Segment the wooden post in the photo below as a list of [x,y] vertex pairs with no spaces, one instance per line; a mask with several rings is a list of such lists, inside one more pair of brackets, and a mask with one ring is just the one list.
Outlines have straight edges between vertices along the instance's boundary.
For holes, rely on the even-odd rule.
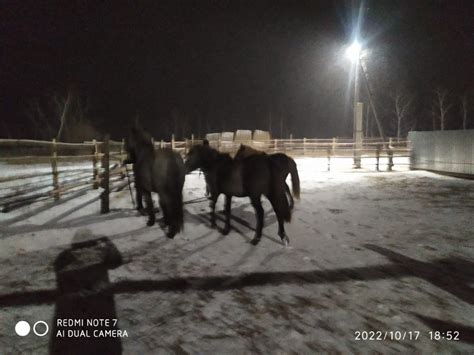
[[330,171],[331,155],[331,149],[328,145],[327,150],[327,157],[328,161],[327,165],[327,169],[328,173]]
[[192,132],[191,137],[191,147],[194,146],[194,142],[195,138],[194,140],[194,135]]
[[387,150],[388,158],[388,165],[387,169],[388,171],[392,171],[393,165],[394,167],[393,160],[393,151],[390,147],[390,144]]
[[165,145],[164,144],[164,140],[162,139],[160,143],[160,148],[163,149]]
[[332,154],[335,155],[336,150],[337,138],[333,137],[332,140]]
[[293,143],[292,145],[293,136],[291,133],[289,137],[290,142],[289,146],[290,148],[290,152],[294,151],[293,150]]
[[124,158],[123,160],[124,148],[124,140],[123,137],[121,142],[120,149],[120,159],[119,157],[121,171],[121,175],[120,175],[123,180],[126,176],[124,171],[123,164]]
[[306,138],[303,138],[303,154],[306,155]]
[[355,106],[354,119],[353,142],[353,152],[354,168],[358,169],[361,168],[362,151],[363,139],[362,129],[363,115],[363,105],[360,101]]
[[155,142],[153,137],[151,137],[151,141],[153,148],[154,150],[155,148]]
[[96,139],[93,139],[94,148],[94,152],[92,160],[93,170],[93,189],[98,189],[99,187],[99,175],[97,166],[98,162],[98,145]]
[[277,151],[277,139],[274,139],[274,148],[273,149],[275,154]]
[[185,138],[185,142],[184,153],[186,155],[188,151],[188,140],[189,139]]
[[171,146],[172,150],[175,150],[175,136],[176,135],[172,134],[171,141]]
[[377,144],[376,149],[376,171],[379,171],[380,153],[381,149],[381,145],[379,144]]
[[102,167],[104,171],[102,176],[101,185],[104,190],[101,194],[101,214],[109,213],[109,195],[110,191],[109,180],[109,141],[110,137],[108,133],[104,139],[103,146],[103,150]]
[[51,163],[52,169],[53,183],[53,187],[54,193],[53,191],[53,196],[55,200],[59,200],[60,196],[59,187],[58,175],[57,158],[57,148],[56,139],[52,139],[52,152]]

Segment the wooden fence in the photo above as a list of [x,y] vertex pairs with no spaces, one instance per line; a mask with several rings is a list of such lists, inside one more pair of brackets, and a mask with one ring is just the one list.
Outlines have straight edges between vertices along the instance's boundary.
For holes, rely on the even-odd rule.
[[[51,198],[57,201],[64,197],[80,195],[91,189],[103,188],[101,195],[101,213],[109,212],[109,193],[127,188],[128,180],[124,180],[128,171],[121,165],[125,158],[124,141],[112,141],[107,138],[102,141],[93,141],[81,143],[66,143],[51,141],[22,140],[0,139],[0,161],[15,165],[45,164],[50,165],[49,171],[3,176],[0,172],[0,189],[1,211],[5,212],[46,199]],[[265,141],[257,141],[251,140],[243,142],[221,141],[210,141],[210,145],[221,151],[234,155],[241,143],[247,144],[257,149],[270,153],[281,152],[293,157],[318,157],[327,159],[327,170],[331,170],[331,162],[335,159],[353,157],[356,152],[363,158],[375,158],[374,169],[379,170],[381,157],[389,159],[387,166],[390,171],[394,164],[393,157],[409,157],[410,153],[407,141],[398,141],[393,139],[383,142],[377,139],[365,139],[361,147],[356,150],[352,139],[344,138],[320,139],[273,139]],[[178,141],[172,136],[170,141],[153,141],[155,149],[170,148],[179,152],[184,156],[193,145],[202,143],[202,140],[192,138]],[[89,167],[66,169],[64,164],[74,162],[89,165]],[[10,186],[14,182],[22,184],[20,188]]]

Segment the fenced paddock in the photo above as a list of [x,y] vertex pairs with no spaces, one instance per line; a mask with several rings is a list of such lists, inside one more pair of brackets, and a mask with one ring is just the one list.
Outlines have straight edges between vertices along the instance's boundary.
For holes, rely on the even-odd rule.
[[[43,320],[51,327],[58,315],[55,307],[61,295],[54,266],[60,254],[71,249],[78,229],[89,228],[92,239],[107,237],[123,257],[123,265],[107,271],[108,279],[99,285],[113,296],[119,328],[128,331],[129,337],[120,339],[124,353],[182,352],[219,353],[225,348],[236,354],[277,352],[286,353],[388,353],[392,352],[471,353],[474,330],[473,292],[472,287],[474,250],[472,240],[473,182],[420,171],[408,171],[407,165],[397,165],[397,153],[393,158],[395,164],[391,173],[376,172],[373,149],[363,157],[362,169],[352,170],[352,156],[348,142],[340,142],[327,173],[327,141],[319,142],[278,141],[267,152],[286,150],[296,158],[301,179],[301,199],[296,202],[291,222],[285,227],[290,238],[290,247],[283,247],[277,235],[277,223],[269,202],[264,198],[265,226],[261,243],[256,248],[248,243],[254,235],[255,215],[247,198],[233,198],[231,228],[227,237],[210,227],[204,177],[197,172],[187,175],[183,192],[185,205],[184,230],[171,241],[158,224],[147,228],[145,218],[133,209],[125,177],[120,176],[121,142],[87,142],[78,161],[68,160],[62,150],[56,167],[59,187],[75,184],[72,179],[84,178],[87,184],[60,193],[57,201],[51,193],[46,198],[0,214],[0,264],[2,283],[0,290],[0,316],[5,329],[13,330],[0,338],[0,348],[7,353],[47,354],[51,337],[17,337],[12,328],[18,319]],[[52,191],[54,155],[47,148],[42,164],[33,164],[35,155],[16,156],[13,163],[1,162],[1,195],[12,194],[12,183],[19,192],[29,188],[35,194],[43,183],[45,191]],[[416,341],[355,341],[356,332],[374,330],[419,331]],[[440,342],[430,340],[429,333],[440,328],[460,330],[460,341]],[[102,185],[109,166],[110,213],[101,215],[104,187],[94,189],[94,182]],[[184,153],[192,144],[185,142],[155,142],[155,146],[173,146]],[[222,197],[218,202],[217,224],[221,228],[224,222]],[[380,142],[368,141],[364,148],[380,147]],[[311,146],[307,143],[320,143],[320,151]],[[389,162],[382,145],[380,155]]]
[[[0,347],[4,353],[24,353],[47,354],[51,336],[16,336],[13,329],[19,319],[30,321],[43,320],[52,328],[56,318],[58,299],[62,296],[54,266],[63,251],[70,250],[78,229],[89,228],[93,239],[107,237],[123,256],[123,265],[107,272],[108,278],[100,283],[101,290],[112,293],[119,328],[128,331],[130,337],[120,339],[124,354],[149,353],[221,353],[226,349],[235,354],[254,353],[472,353],[474,314],[472,221],[474,195],[473,182],[420,171],[377,172],[373,169],[358,169],[356,174],[337,171],[315,173],[315,158],[295,158],[300,171],[301,199],[296,202],[291,222],[286,229],[291,241],[289,247],[284,247],[278,238],[276,219],[269,202],[264,198],[265,226],[261,243],[256,247],[248,243],[254,235],[255,214],[247,198],[234,198],[232,202],[232,229],[227,236],[210,227],[204,177],[197,172],[187,175],[183,192],[185,204],[184,230],[172,240],[167,239],[159,224],[147,228],[145,218],[133,209],[128,190],[111,193],[111,209],[109,214],[99,214],[101,189],[89,189],[85,195],[66,201],[66,196],[25,218],[23,209],[1,214],[0,239],[0,318],[5,331],[0,338]],[[357,331],[373,331],[419,331],[417,340],[355,341]],[[428,334],[441,328],[460,331],[460,341],[431,341]],[[218,226],[223,227],[222,196],[217,207]],[[20,218],[10,222],[9,215],[21,212]],[[90,271],[87,263],[81,270]]]
[[[101,212],[106,213],[109,209],[109,193],[124,190],[133,178],[122,164],[125,157],[124,142],[108,140],[79,143],[65,143],[53,141],[18,140],[0,139],[0,162],[3,166],[0,175],[0,186],[1,212],[8,212],[20,207],[49,199],[59,200],[79,196],[88,190],[102,188],[100,196],[102,203]],[[222,135],[209,136],[211,146],[221,151],[234,155],[241,143],[269,153],[284,153],[295,158],[313,158],[315,171],[351,170],[353,154],[360,154],[363,168],[377,171],[383,169],[392,170],[394,164],[407,168],[409,152],[408,142],[390,139],[385,142],[375,139],[365,139],[361,149],[356,149],[351,139],[334,138],[330,139],[282,139],[254,140],[248,139],[252,135],[240,133],[237,140],[221,139]],[[185,156],[190,147],[196,144],[201,144],[203,140],[195,139],[175,140],[173,135],[170,141],[153,140],[155,148],[170,148]],[[257,137],[267,137],[262,133]]]

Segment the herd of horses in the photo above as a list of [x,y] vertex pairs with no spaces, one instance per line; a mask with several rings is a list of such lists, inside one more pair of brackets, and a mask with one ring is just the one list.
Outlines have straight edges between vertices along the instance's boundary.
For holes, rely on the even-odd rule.
[[[225,194],[225,226],[222,232],[225,236],[230,230],[231,202],[233,197],[249,197],[256,214],[257,223],[252,244],[257,245],[261,239],[264,222],[264,213],[261,201],[262,194],[270,201],[278,221],[278,235],[286,246],[289,242],[283,223],[291,221],[291,214],[294,204],[293,197],[299,199],[300,183],[296,164],[293,159],[282,153],[267,154],[242,144],[234,158],[227,154],[212,148],[206,140],[202,144],[191,147],[184,162],[179,153],[167,148],[155,149],[150,135],[138,127],[133,127],[125,143],[125,149],[128,155],[123,164],[133,164],[137,205],[139,211],[148,214],[147,225],[152,226],[155,222],[155,213],[152,196],[152,191],[158,194],[167,237],[172,238],[183,229],[183,197],[182,192],[186,174],[198,169],[203,171],[208,191],[211,209],[210,218],[211,226],[216,228],[215,206],[220,195]],[[291,175],[292,194],[286,182],[287,175]],[[145,200],[145,209],[142,205]]]

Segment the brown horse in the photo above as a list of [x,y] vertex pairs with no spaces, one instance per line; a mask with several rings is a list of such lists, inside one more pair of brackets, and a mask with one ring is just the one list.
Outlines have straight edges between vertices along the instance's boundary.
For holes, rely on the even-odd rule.
[[[299,177],[296,164],[294,160],[290,157],[285,154],[281,153],[268,154],[269,157],[276,166],[278,168],[278,172],[282,174],[284,181],[290,173],[291,175],[293,189],[293,193],[296,199],[299,199],[300,195],[299,187],[300,185],[299,181]],[[236,160],[244,158],[253,155],[262,155],[267,153],[257,150],[247,145],[241,144],[234,158]],[[289,200],[290,209],[293,209],[294,205],[294,200],[289,187],[285,182],[285,188],[286,194]]]
[[[254,155],[237,160],[232,159],[229,154],[221,153],[206,144],[193,146],[189,151],[185,164],[187,172],[200,169],[204,172],[211,196],[211,224],[215,227],[215,204],[221,192],[226,196],[225,207],[225,227],[222,234],[226,234],[230,231],[231,197],[249,197],[256,212],[257,222],[255,235],[251,242],[254,246],[258,244],[262,235],[264,211],[261,202],[261,195],[267,196],[276,214],[278,222],[278,234],[285,245],[289,244],[289,239],[285,232],[284,223],[291,221],[291,211],[285,193],[285,182],[276,165],[267,155]],[[295,191],[299,191],[299,186],[293,186]],[[296,179],[295,183],[300,183]]]

